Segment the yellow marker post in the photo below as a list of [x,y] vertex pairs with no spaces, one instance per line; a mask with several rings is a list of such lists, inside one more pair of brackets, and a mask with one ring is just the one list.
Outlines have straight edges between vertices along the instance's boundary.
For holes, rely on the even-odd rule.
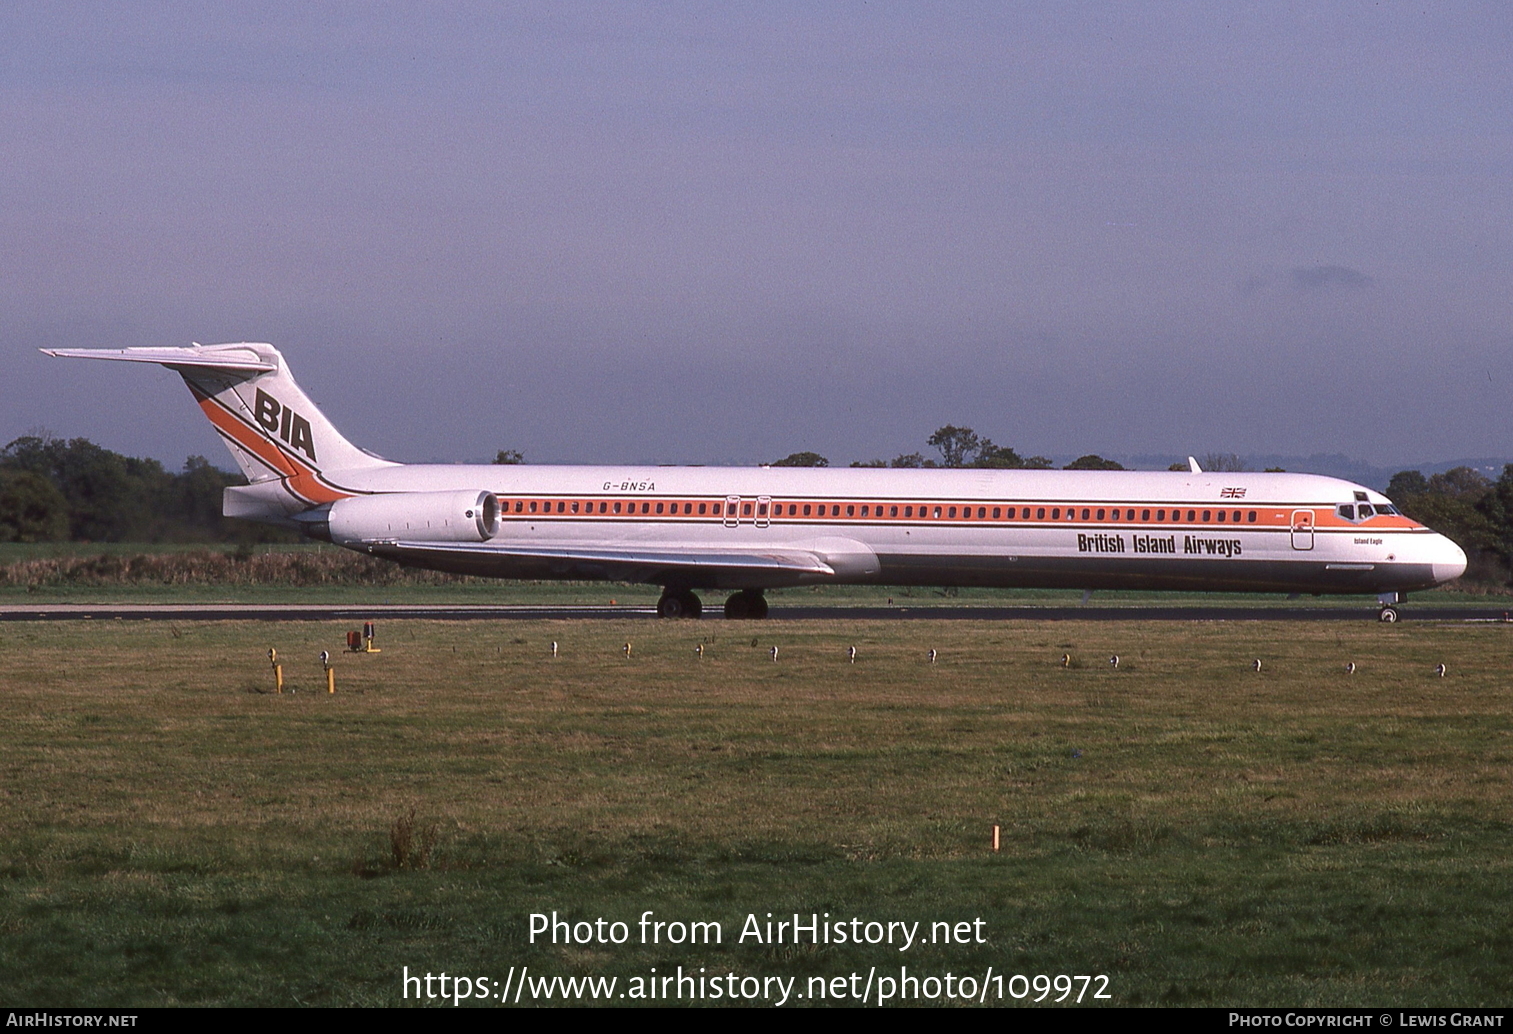
[[276,648],[270,648],[268,654],[275,680],[275,694],[283,694],[284,682],[281,664],[278,661]]
[[330,662],[330,656],[328,651],[323,650],[320,654],[320,658],[326,678],[326,682],[328,694],[335,694],[334,669]]

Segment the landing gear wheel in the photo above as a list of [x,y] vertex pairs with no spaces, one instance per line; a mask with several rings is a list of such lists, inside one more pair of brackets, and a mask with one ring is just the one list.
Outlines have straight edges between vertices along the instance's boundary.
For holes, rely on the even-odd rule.
[[768,614],[768,604],[760,590],[744,590],[730,596],[724,606],[724,614],[727,620],[764,619]]
[[667,590],[657,603],[657,612],[660,618],[673,619],[684,618],[697,619],[702,611],[702,603],[695,594],[687,590]]
[[1379,622],[1391,624],[1397,621],[1399,616],[1398,611],[1394,608],[1389,606],[1382,608],[1379,612]]

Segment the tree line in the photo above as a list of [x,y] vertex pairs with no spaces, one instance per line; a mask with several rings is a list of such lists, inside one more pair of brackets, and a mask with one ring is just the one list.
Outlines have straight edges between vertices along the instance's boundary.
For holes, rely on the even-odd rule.
[[227,486],[245,484],[245,478],[218,469],[202,456],[189,456],[181,472],[169,472],[156,460],[127,457],[82,438],[66,440],[41,434],[18,437],[0,451],[0,541],[25,542],[80,541],[111,542],[245,542],[293,539],[291,535],[270,527],[222,517],[222,492]]
[[1468,556],[1467,580],[1505,585],[1513,584],[1513,464],[1506,464],[1496,481],[1467,466],[1428,476],[1417,470],[1404,470],[1392,476],[1385,494],[1408,516],[1454,540]]
[[[938,460],[917,452],[899,455],[890,460],[853,461],[849,466],[859,468],[893,468],[897,469],[932,468],[1053,469],[1052,461],[1042,456],[1023,457],[1011,447],[1001,446],[970,428],[945,425],[932,434],[926,442],[941,454]],[[796,452],[773,462],[769,466],[806,467],[829,467],[829,460],[815,452]],[[1122,464],[1090,454],[1075,460],[1063,469],[1123,470]]]

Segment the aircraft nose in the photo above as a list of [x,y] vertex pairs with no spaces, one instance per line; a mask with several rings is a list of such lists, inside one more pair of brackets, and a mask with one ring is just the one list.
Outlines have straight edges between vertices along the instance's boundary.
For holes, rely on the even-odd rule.
[[1465,552],[1454,542],[1443,536],[1438,536],[1431,564],[1433,577],[1436,583],[1443,583],[1458,578],[1466,571],[1467,559]]

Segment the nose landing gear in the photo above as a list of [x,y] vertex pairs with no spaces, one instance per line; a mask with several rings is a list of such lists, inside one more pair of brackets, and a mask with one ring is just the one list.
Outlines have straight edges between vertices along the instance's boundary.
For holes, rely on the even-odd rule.
[[1395,592],[1386,592],[1378,595],[1378,600],[1380,607],[1378,617],[1380,622],[1388,624],[1395,623],[1400,616],[1396,605],[1401,602],[1402,594]]

